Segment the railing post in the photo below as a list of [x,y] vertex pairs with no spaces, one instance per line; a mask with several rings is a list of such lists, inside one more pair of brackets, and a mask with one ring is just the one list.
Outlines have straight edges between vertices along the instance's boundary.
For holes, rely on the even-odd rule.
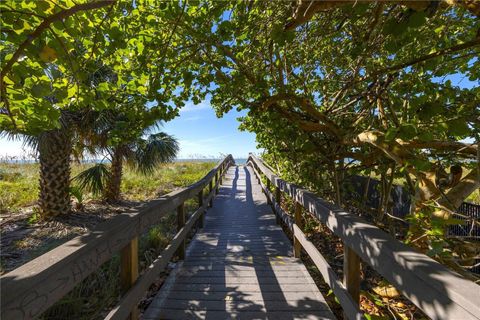
[[215,175],[215,194],[218,194],[219,190],[219,186],[218,182],[219,176],[220,175],[218,170]]
[[[281,191],[279,187],[275,187],[275,200],[279,207],[281,206]],[[281,220],[279,216],[280,213],[278,211],[276,214],[276,222],[277,224],[281,224]]]
[[[177,232],[182,228],[184,227],[185,223],[185,215],[184,202],[177,207]],[[178,258],[182,260],[185,258],[186,239],[184,239],[180,245],[177,251]]]
[[[210,180],[209,185],[209,191],[208,195],[210,196],[211,192],[212,194],[213,186],[213,180],[214,179]],[[213,206],[213,198],[212,196],[209,202],[208,206],[211,207]]]
[[270,200],[269,193],[268,191],[270,191],[270,181],[268,178],[266,181],[266,189],[268,190],[265,190],[265,194],[267,197],[267,202],[270,206],[272,204]]
[[[126,293],[135,282],[138,277],[138,237],[136,237],[131,240],[129,244],[124,247],[121,251],[121,261],[120,276],[121,292]],[[131,312],[129,318],[131,320],[137,320],[139,315],[137,307],[135,307]]]
[[[302,208],[301,204],[297,202],[295,202],[295,211],[294,213],[295,223],[301,231],[303,229]],[[301,254],[301,244],[295,236],[293,237],[294,251],[294,257],[296,258],[300,258]]]
[[344,263],[343,261],[344,277],[343,281],[347,290],[355,302],[359,304],[360,298],[360,273],[361,261],[357,254],[349,247],[344,242]]
[[[198,201],[199,207],[200,209],[203,205],[203,188],[198,194]],[[199,228],[203,228],[204,224],[204,218],[205,212],[203,211],[198,221],[198,226]]]

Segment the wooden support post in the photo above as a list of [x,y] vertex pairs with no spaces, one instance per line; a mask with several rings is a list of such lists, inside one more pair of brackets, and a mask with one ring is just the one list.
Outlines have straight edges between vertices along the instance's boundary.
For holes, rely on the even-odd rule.
[[267,203],[271,205],[271,202],[269,197],[268,196],[268,191],[270,191],[270,181],[271,180],[267,179],[266,184],[266,189],[268,190],[265,190],[265,194],[267,195]]
[[359,303],[360,299],[360,271],[361,261],[357,254],[350,248],[344,242],[344,277],[343,281],[346,288],[349,293],[355,302]]
[[217,171],[215,175],[215,194],[218,194],[219,190],[219,185],[217,184],[219,177],[220,173],[219,175],[219,171]]
[[[138,237],[136,237],[131,240],[129,244],[124,247],[121,251],[121,258],[120,279],[121,289],[122,293],[126,293],[131,287],[135,282],[138,277]],[[139,317],[138,309],[135,307],[131,312],[129,318],[131,320],[137,320]]]
[[[281,189],[280,191],[279,187],[275,187],[275,200],[279,207],[281,204]],[[279,216],[280,213],[278,211],[276,214],[276,222],[277,224],[281,224],[281,220]]]
[[[199,228],[203,228],[204,224],[204,220],[205,212],[203,211],[198,221],[198,226]],[[198,200],[199,208],[203,206],[203,188],[198,194]]]
[[[301,230],[303,229],[302,208],[301,204],[297,202],[295,202],[295,210],[294,215],[295,223],[299,228]],[[293,237],[294,247],[294,257],[296,258],[300,258],[301,254],[301,248],[302,250],[301,244],[295,236]]]
[[[209,196],[212,192],[213,188],[213,180],[210,180],[209,185],[209,194],[208,192]],[[212,197],[209,202],[209,207],[212,207],[213,205],[213,197]]]
[[[185,214],[184,203],[183,203],[177,207],[177,233],[185,224]],[[180,245],[177,251],[178,258],[182,260],[185,258],[186,239],[184,239]]]

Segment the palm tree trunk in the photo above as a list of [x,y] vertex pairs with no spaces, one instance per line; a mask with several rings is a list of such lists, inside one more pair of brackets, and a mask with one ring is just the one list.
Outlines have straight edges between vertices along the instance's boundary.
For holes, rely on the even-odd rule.
[[40,170],[39,205],[42,216],[46,217],[55,216],[62,214],[69,213],[71,209],[71,204],[69,191],[70,183],[70,157],[72,149],[70,137],[65,130],[58,129],[45,132],[39,137],[39,143],[38,148],[39,154]]
[[107,202],[115,202],[120,200],[121,182],[122,178],[123,164],[123,160],[122,151],[121,147],[116,147],[113,151],[111,162],[111,166],[110,175],[108,179],[105,192],[104,197]]

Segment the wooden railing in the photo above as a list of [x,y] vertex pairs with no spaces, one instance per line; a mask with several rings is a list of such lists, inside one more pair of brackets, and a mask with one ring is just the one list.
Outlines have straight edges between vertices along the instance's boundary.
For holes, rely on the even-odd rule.
[[[364,318],[358,307],[361,262],[368,264],[401,292],[427,315],[433,319],[463,320],[472,319],[480,319],[480,286],[464,278],[427,256],[417,252],[380,229],[366,222],[357,216],[349,213],[325,201],[315,194],[296,185],[287,182],[279,177],[261,160],[251,154],[247,163],[252,166],[270,203],[279,219],[292,230],[294,237],[294,254],[299,258],[302,247],[316,265],[342,306],[347,319],[359,319]],[[342,283],[331,267],[302,231],[302,209],[308,212],[326,226],[344,242],[344,278]],[[280,207],[282,194],[288,195],[295,203],[294,219]],[[262,178],[266,180],[266,185],[262,182]]]
[[[203,178],[191,186],[170,193],[158,199],[149,202],[143,207],[115,217],[101,224],[91,232],[75,238],[39,257],[0,277],[1,291],[1,319],[8,320],[32,319],[37,317],[74,288],[79,283],[96,270],[119,251],[121,256],[121,282],[123,295],[118,305],[107,315],[106,319],[131,319],[137,319],[137,304],[157,277],[176,253],[182,259],[185,254],[185,243],[188,233],[197,221],[203,226],[203,215],[217,193],[224,173],[234,161],[230,154]],[[138,237],[153,225],[158,224],[164,215],[177,209],[178,230],[171,242],[150,266],[138,278]],[[199,208],[185,221],[184,201],[193,197],[199,197]],[[209,191],[205,198],[203,190],[208,185]]]

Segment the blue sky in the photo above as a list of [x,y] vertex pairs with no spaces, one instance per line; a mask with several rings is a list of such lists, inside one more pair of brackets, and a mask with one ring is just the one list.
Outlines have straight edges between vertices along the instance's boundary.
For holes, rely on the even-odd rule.
[[[190,102],[180,110],[180,116],[171,121],[164,124],[163,131],[174,136],[179,141],[181,150],[178,157],[181,158],[218,157],[222,154],[227,154],[231,153],[236,159],[248,157],[248,152],[260,152],[256,149],[255,134],[247,132],[242,132],[238,130],[239,123],[237,120],[238,117],[245,115],[245,112],[238,112],[234,109],[232,110],[222,118],[217,118],[213,109],[207,100],[197,105]],[[0,157],[11,156],[20,156],[28,154],[29,150],[23,150],[21,141],[9,141],[0,137]]]
[[207,100],[197,105],[188,102],[180,111],[180,116],[164,125],[163,131],[173,135],[179,140],[181,148],[179,158],[196,158],[200,156],[207,157],[217,157],[221,154],[226,154],[230,153],[236,158],[247,158],[249,152],[259,152],[256,148],[255,137],[253,133],[239,131],[238,127],[240,123],[237,120],[238,117],[245,115],[245,112],[238,112],[234,109],[221,118],[217,118],[213,109]]

